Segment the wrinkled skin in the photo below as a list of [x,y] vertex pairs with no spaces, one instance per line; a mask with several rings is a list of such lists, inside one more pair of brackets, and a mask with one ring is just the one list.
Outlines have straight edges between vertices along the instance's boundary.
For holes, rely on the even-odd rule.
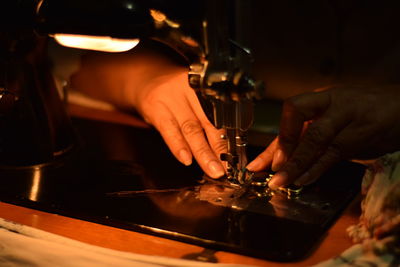
[[192,161],[192,154],[200,166],[210,177],[217,178],[223,176],[225,172],[224,168],[219,159],[219,154],[225,152],[226,148],[225,141],[220,138],[223,130],[217,130],[209,121],[204,113],[194,92],[187,84],[187,70],[179,70],[171,74],[161,77],[138,91],[135,100],[135,106],[145,119],[157,129],[172,152],[179,161],[186,165],[190,165]]
[[390,85],[372,86],[337,86],[324,91],[299,95],[288,99],[284,103],[279,135],[264,152],[248,165],[248,170],[259,171],[271,167],[276,173],[270,183],[270,187],[275,188],[293,183],[300,185],[308,184],[314,181],[334,164],[343,159],[352,159],[357,158],[364,159],[377,157],[389,152],[397,151],[400,147],[400,85]]
[[156,45],[147,43],[137,47],[134,52],[130,52],[113,54],[88,52],[82,59],[80,69],[71,76],[71,87],[93,98],[107,101],[124,110],[130,110],[134,109],[140,113],[144,119],[159,131],[174,156],[183,164],[191,165],[193,156],[208,176],[215,178],[223,176],[225,172],[224,167],[219,158],[219,154],[225,151],[226,147],[225,143],[220,137],[223,132],[214,128],[203,112],[194,91],[188,84],[187,67],[176,62],[170,57],[163,53],[164,49],[157,53],[162,48],[150,49]]

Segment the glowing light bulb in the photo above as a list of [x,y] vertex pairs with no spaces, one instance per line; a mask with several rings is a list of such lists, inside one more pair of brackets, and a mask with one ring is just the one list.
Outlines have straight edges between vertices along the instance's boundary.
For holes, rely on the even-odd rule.
[[65,34],[55,34],[54,37],[57,42],[62,45],[68,47],[84,49],[100,51],[109,52],[122,52],[130,50],[134,47],[139,43],[139,39],[124,39],[114,38],[106,36],[91,36],[87,35]]

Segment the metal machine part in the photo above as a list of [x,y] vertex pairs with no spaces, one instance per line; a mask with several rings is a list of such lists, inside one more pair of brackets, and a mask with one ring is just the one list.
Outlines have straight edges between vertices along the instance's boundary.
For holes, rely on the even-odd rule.
[[[138,0],[120,1],[104,1],[101,6],[91,0],[84,4],[76,0],[72,1],[64,0],[59,1],[51,0],[41,1],[37,9],[38,25],[38,31],[48,34],[59,33],[87,34],[91,35],[110,36],[120,38],[150,38],[164,43],[176,50],[186,58],[190,66],[188,77],[189,84],[195,90],[204,111],[215,127],[226,131],[227,152],[221,155],[221,159],[227,162],[227,176],[234,183],[240,184],[243,170],[247,163],[246,153],[247,137],[247,131],[253,122],[253,101],[262,90],[262,83],[253,79],[249,73],[252,60],[251,51],[245,46],[248,39],[245,35],[248,30],[246,10],[250,10],[249,1],[241,0],[168,1],[142,1]],[[119,18],[111,22],[102,18]],[[95,23],[88,19],[95,18]]]
[[253,123],[253,102],[263,94],[263,83],[252,78],[250,74],[250,67],[253,60],[250,49],[244,46],[247,39],[245,34],[249,26],[245,24],[249,2],[242,0],[225,0],[217,1],[211,0],[202,1],[202,14],[193,22],[175,20],[162,10],[151,9],[151,15],[154,21],[154,31],[152,38],[164,43],[173,48],[187,59],[190,65],[188,76],[189,85],[195,90],[200,103],[207,117],[214,126],[219,129],[224,129],[226,133],[222,137],[227,142],[227,152],[220,155],[222,160],[227,162],[227,177],[232,183],[241,184],[240,180],[244,169],[247,164],[246,148],[247,142],[247,131]]
[[244,47],[241,43],[245,26],[240,18],[245,14],[244,1],[227,1],[207,1],[205,19],[202,24],[204,53],[197,62],[190,66],[189,83],[196,91],[201,104],[207,116],[216,128],[225,130],[226,134],[221,137],[227,140],[227,152],[221,155],[221,160],[227,162],[227,177],[232,183],[243,184],[243,172],[247,163],[246,148],[247,142],[246,133],[253,122],[253,100],[259,96],[263,88],[262,82],[254,80],[249,74],[249,67],[252,60],[250,49]]
[[302,186],[291,185],[273,190],[267,186],[272,178],[273,174],[268,172],[251,172],[244,168],[238,177],[238,183],[233,183],[229,178],[225,179],[217,180],[210,178],[208,178],[205,174],[202,181],[199,182],[202,184],[217,184],[224,187],[229,188],[236,190],[234,194],[235,196],[240,197],[245,196],[250,199],[257,198],[264,199],[268,202],[275,194],[279,194],[288,199],[294,199],[298,198],[303,190]]
[[[185,57],[190,66],[188,74],[189,85],[195,90],[201,105],[210,122],[218,129],[225,129],[226,133],[223,137],[227,143],[227,152],[221,155],[221,159],[227,162],[228,177],[234,183],[240,184],[239,179],[243,170],[247,163],[246,150],[247,141],[246,134],[253,122],[253,101],[262,95],[263,83],[252,78],[250,74],[250,67],[253,60],[250,49],[245,46],[245,41],[249,39],[244,34],[249,31],[246,22],[248,17],[246,12],[249,8],[249,1],[241,0],[207,0],[203,1],[173,1],[169,2],[155,1],[137,2],[149,10],[149,15],[151,22],[143,23],[134,37],[144,37],[156,40],[169,46]],[[124,25],[119,25],[119,33],[123,32]],[[142,14],[143,19],[147,20],[146,16]]]

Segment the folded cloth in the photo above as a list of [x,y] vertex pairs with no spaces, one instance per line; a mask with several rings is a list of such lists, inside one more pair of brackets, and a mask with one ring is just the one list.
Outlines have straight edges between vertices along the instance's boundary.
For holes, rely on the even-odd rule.
[[339,256],[335,258],[321,263],[315,266],[321,267],[370,266],[386,266],[391,267],[400,266],[400,152],[386,155],[370,164],[363,178],[362,189],[363,199],[361,205],[362,213],[359,224],[349,227],[348,232],[353,241],[358,244],[347,250]]
[[30,227],[4,220],[0,218],[0,266],[5,267],[27,266],[55,267],[67,267],[71,266],[78,267],[97,267],[114,266],[123,267],[127,266],[144,267],[159,267],[163,266],[174,267],[190,266],[191,267],[244,267],[249,265],[204,263],[193,261],[155,256],[150,256],[113,250],[91,245],[56,235]]

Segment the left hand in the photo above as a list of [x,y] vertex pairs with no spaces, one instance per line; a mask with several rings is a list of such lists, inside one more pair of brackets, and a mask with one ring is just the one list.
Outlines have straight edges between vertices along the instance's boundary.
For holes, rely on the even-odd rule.
[[284,102],[279,135],[264,152],[246,167],[252,171],[260,171],[268,167],[277,172],[272,179],[269,186],[275,188],[293,183],[300,185],[308,184],[314,181],[334,164],[343,159],[351,159],[355,158],[362,159],[373,158],[400,149],[400,125],[399,121],[400,107],[400,86],[394,85],[384,85],[380,86],[340,86],[324,91],[304,94],[290,98]]

